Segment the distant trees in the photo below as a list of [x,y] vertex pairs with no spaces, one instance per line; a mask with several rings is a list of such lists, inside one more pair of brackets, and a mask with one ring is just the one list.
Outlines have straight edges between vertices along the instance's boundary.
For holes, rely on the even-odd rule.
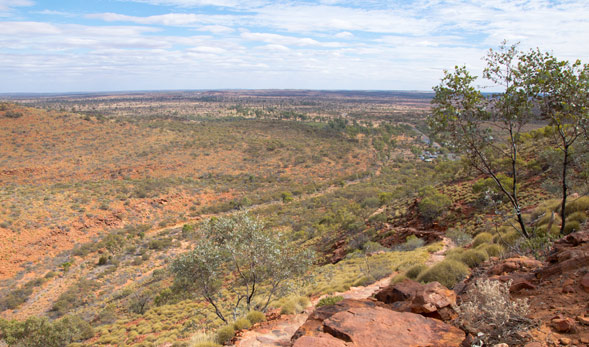
[[[516,45],[508,46],[504,42],[498,51],[490,50],[485,58],[486,64],[483,77],[486,81],[502,91],[486,97],[475,85],[476,78],[464,66],[455,68],[453,72],[445,71],[441,83],[433,88],[435,92],[433,113],[428,119],[429,126],[444,140],[458,152],[462,154],[476,170],[493,181],[501,193],[512,204],[522,235],[528,238],[532,236],[528,231],[522,216],[518,182],[522,163],[520,156],[522,128],[533,119],[543,117],[556,127],[563,156],[563,193],[562,210],[564,214],[566,199],[566,181],[569,150],[570,146],[579,136],[587,119],[588,79],[587,65],[583,65],[578,61],[572,64],[558,60],[548,53],[542,53],[538,50],[527,53],[520,52]],[[510,179],[499,176],[503,171]]]
[[230,217],[214,218],[202,224],[193,250],[177,258],[173,263],[171,269],[175,277],[175,285],[201,296],[212,305],[217,316],[227,324],[228,320],[219,303],[233,301],[232,306],[233,320],[242,311],[248,312],[253,309],[265,310],[273,298],[286,288],[287,283],[305,274],[312,261],[311,251],[293,248],[279,233],[266,229],[262,221],[244,212]]

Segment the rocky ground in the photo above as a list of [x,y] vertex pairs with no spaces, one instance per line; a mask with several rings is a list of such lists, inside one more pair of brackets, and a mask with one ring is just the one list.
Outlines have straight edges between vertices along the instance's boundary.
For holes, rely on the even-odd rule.
[[243,333],[236,343],[237,346],[364,346],[368,347],[393,346],[482,346],[476,331],[484,328],[480,326],[473,327],[459,318],[456,307],[465,301],[478,280],[487,279],[511,283],[510,290],[512,300],[525,299],[529,302],[529,311],[521,325],[504,327],[505,336],[492,338],[484,345],[537,347],[550,346],[589,346],[589,229],[568,235],[556,242],[544,262],[522,256],[503,259],[493,258],[476,269],[470,277],[450,290],[435,282],[424,285],[410,280],[386,286],[381,281],[370,288],[353,289],[362,294],[344,295],[345,299],[333,305],[318,307],[299,315],[280,318]]

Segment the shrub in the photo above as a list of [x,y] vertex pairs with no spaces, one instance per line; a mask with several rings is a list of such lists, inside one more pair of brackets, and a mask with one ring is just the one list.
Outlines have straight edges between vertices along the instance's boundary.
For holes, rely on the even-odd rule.
[[235,331],[233,327],[229,325],[220,328],[216,331],[215,340],[217,343],[222,345],[229,341],[234,337],[235,333]]
[[106,265],[108,261],[108,257],[105,255],[101,255],[99,258],[97,265],[102,266],[102,265]]
[[14,119],[22,117],[24,115],[20,112],[12,111],[8,111],[5,113],[5,117],[10,118],[14,118]]
[[289,300],[281,306],[281,310],[280,313],[282,314],[286,314],[288,315],[297,313],[298,311],[302,311],[301,307],[296,304],[293,300]]
[[259,311],[252,311],[248,313],[246,317],[252,325],[260,322],[266,321],[266,317],[264,313]]
[[451,199],[447,196],[441,193],[435,191],[431,191],[426,193],[422,199],[418,204],[418,208],[420,216],[427,222],[431,222],[443,214],[450,207],[452,203]]
[[417,281],[425,283],[436,281],[449,288],[453,288],[455,284],[468,275],[469,271],[468,267],[463,263],[459,261],[451,259],[446,259],[441,262],[434,265],[419,275]]
[[403,251],[410,251],[418,248],[423,246],[425,243],[425,241],[421,239],[414,235],[411,235],[406,238],[406,242],[402,244],[398,246],[397,245],[397,249]]
[[484,232],[480,233],[474,238],[473,243],[473,247],[475,248],[480,245],[484,243],[492,243],[493,239],[493,235],[487,232]]
[[7,309],[14,309],[16,308],[28,300],[33,291],[31,287],[22,288],[16,289],[10,292],[5,296],[0,298],[0,311],[3,311]]
[[584,223],[587,219],[587,217],[586,213],[581,211],[577,211],[569,215],[566,219],[567,223],[572,221],[576,221],[580,223]]
[[481,263],[488,259],[488,257],[487,253],[481,250],[475,249],[469,249],[460,254],[457,259],[467,265],[471,268],[475,267]]
[[529,305],[526,300],[519,299],[514,301],[510,299],[509,289],[511,282],[505,283],[485,279],[477,281],[475,286],[471,287],[467,293],[467,298],[457,309],[461,323],[474,336],[478,336],[479,342],[483,342],[486,345],[493,345],[500,342],[505,342],[511,345],[520,343],[521,336],[517,334],[519,331],[524,330],[531,326],[532,321],[526,317],[529,310]]
[[320,299],[316,306],[317,307],[334,305],[344,299],[342,296],[328,296],[321,299]]
[[573,200],[569,201],[566,206],[565,211],[565,215],[569,216],[567,215],[574,213],[574,212],[585,211],[589,210],[589,196],[584,196]]
[[564,233],[566,235],[576,231],[579,231],[580,229],[580,223],[577,221],[570,221],[565,224]]
[[446,234],[446,236],[452,240],[457,246],[463,246],[471,242],[472,238],[471,235],[468,234],[462,231],[461,231],[454,229],[450,229]]
[[405,272],[405,276],[411,279],[416,279],[422,272],[428,268],[428,266],[424,264],[417,264],[408,269],[406,273]]
[[357,287],[361,286],[365,286],[375,282],[376,280],[375,278],[369,275],[364,275],[366,276],[362,276],[355,281],[352,286]]
[[521,237],[520,233],[516,230],[511,230],[498,234],[493,237],[493,242],[496,243],[500,244],[501,243],[509,245],[514,245]]
[[476,248],[486,252],[489,257],[497,257],[501,255],[504,251],[503,247],[497,244],[484,244]]
[[233,324],[234,331],[235,330],[243,330],[251,328],[252,324],[247,318],[238,318]]
[[391,280],[390,284],[394,284],[402,282],[409,279],[407,276],[403,275],[398,275],[391,279]]

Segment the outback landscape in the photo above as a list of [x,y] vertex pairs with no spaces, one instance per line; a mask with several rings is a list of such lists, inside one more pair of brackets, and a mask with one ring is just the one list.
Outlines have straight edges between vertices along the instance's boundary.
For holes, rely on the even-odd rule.
[[332,0],[239,2],[231,0],[135,0],[64,2],[41,0],[0,0],[0,265],[0,347],[73,347],[108,346],[169,347],[589,347],[589,72],[587,39],[589,8],[583,1],[376,1]]

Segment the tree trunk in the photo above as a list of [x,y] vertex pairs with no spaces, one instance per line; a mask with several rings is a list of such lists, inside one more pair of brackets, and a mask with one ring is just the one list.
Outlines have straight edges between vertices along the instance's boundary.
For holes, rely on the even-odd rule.
[[562,173],[562,181],[561,179],[562,187],[562,193],[561,212],[561,216],[562,222],[561,223],[560,234],[563,235],[566,224],[565,215],[566,204],[567,198],[567,172],[568,162],[569,148],[569,144],[565,144],[563,148],[564,153]]

